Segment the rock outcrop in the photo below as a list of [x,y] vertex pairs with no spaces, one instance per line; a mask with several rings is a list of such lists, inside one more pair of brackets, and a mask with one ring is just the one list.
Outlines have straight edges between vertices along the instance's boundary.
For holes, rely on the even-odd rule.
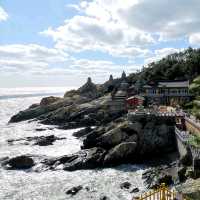
[[129,162],[131,161],[132,157],[134,157],[135,152],[137,145],[137,143],[135,142],[123,142],[117,145],[109,151],[107,155],[105,156],[104,160],[104,164],[107,165],[113,165],[120,164],[123,160],[124,164],[126,161]]
[[62,99],[59,97],[49,96],[51,97],[46,97],[41,100],[40,105],[42,106],[46,106],[56,102]]
[[34,166],[35,163],[34,162],[32,158],[28,156],[24,155],[20,156],[19,156],[12,158],[8,158],[7,160],[3,161],[2,165],[7,169],[28,169]]
[[78,91],[80,95],[85,96],[89,98],[94,99],[100,96],[97,89],[97,86],[93,83],[91,78],[89,77],[87,81],[83,86],[78,89]]
[[48,135],[46,136],[40,136],[28,137],[15,139],[11,139],[7,141],[8,143],[8,144],[12,145],[16,143],[27,144],[25,145],[29,144],[43,146],[53,145],[53,143],[57,140],[62,140],[66,138],[60,138],[53,135]]

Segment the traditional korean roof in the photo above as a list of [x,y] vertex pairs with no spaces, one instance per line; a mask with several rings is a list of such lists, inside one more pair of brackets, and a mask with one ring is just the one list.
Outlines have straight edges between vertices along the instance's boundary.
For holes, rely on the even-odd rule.
[[144,85],[143,88],[151,88],[158,87],[163,88],[161,87],[174,88],[188,88],[189,86],[189,81],[159,81],[158,84],[153,86],[149,85]]
[[141,99],[141,100],[145,100],[144,97],[137,95],[135,95],[130,97],[126,100],[130,100],[134,98]]
[[144,85],[143,88],[152,88],[152,86],[148,85]]
[[158,87],[162,87],[173,88],[184,88],[185,86],[185,88],[189,87],[189,81],[160,81],[162,82],[158,82]]

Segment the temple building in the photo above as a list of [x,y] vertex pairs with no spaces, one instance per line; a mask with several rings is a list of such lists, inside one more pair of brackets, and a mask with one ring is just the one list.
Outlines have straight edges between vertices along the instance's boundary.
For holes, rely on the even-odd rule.
[[192,96],[189,92],[189,81],[161,81],[156,84],[154,84],[144,85],[143,88],[145,92],[142,94],[146,99],[148,103],[149,104],[168,105],[174,106],[178,105],[182,105],[182,104],[190,101],[192,97]]
[[127,104],[127,108],[128,110],[137,108],[139,106],[143,106],[145,100],[144,97],[137,95],[133,95],[135,96],[132,96],[126,99]]

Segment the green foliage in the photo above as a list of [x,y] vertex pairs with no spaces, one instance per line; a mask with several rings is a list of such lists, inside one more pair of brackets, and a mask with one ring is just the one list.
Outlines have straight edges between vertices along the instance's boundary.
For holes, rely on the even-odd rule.
[[198,78],[195,78],[190,86],[190,92],[197,96],[199,96],[200,94],[200,76],[196,77]]
[[[128,77],[133,81],[131,82],[136,82],[139,78],[145,82],[161,80],[179,80],[186,79],[191,81],[197,77],[200,73],[200,49],[196,49],[188,48],[188,49],[182,52],[172,54],[164,58],[159,61],[151,63],[146,67],[141,70],[142,71],[134,74],[132,74]],[[195,83],[200,83],[200,78],[198,79],[197,79]]]
[[196,135],[192,135],[192,137],[191,135],[188,141],[188,143],[192,146],[196,147],[200,147],[200,137]]

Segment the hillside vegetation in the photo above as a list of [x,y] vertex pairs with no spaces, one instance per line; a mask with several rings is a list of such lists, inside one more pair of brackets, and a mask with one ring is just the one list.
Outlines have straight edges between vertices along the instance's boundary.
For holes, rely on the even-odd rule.
[[194,79],[199,75],[200,75],[200,49],[195,49],[189,48],[181,52],[172,54],[156,62],[151,62],[153,63],[148,64],[148,66],[143,68],[141,72],[129,75],[129,80],[134,82],[138,80],[139,79],[146,82],[160,80],[180,80],[185,79],[190,80],[190,82]]

